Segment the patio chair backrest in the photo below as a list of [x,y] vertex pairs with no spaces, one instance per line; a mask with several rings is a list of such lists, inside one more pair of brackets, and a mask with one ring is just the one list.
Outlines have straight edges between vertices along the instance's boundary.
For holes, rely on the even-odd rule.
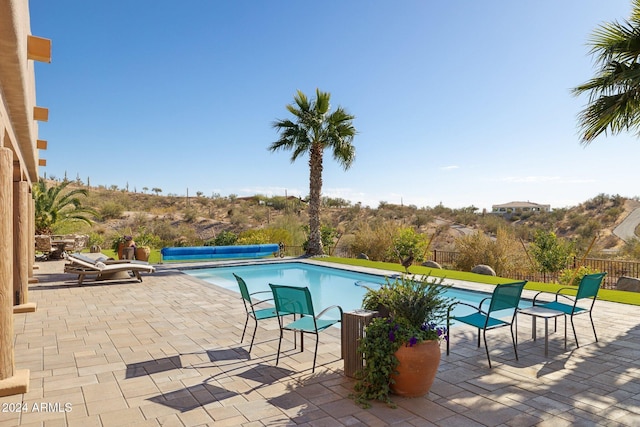
[[301,287],[281,285],[270,284],[273,294],[276,310],[279,315],[292,314],[297,314],[315,316],[311,294],[307,287]]
[[523,289],[527,281],[522,281],[513,283],[497,285],[494,289],[489,309],[488,310],[489,313],[496,311],[507,309],[516,308],[518,307]]
[[590,274],[586,275],[581,279],[576,296],[576,300],[587,298],[596,298],[604,278],[607,273],[602,273]]
[[236,280],[238,284],[242,298],[246,301],[252,302],[251,301],[251,296],[250,296],[246,282],[239,276],[234,273],[232,273]]

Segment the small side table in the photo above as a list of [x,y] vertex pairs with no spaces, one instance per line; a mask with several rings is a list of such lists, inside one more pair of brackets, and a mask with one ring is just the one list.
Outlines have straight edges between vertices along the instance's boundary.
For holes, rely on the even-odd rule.
[[[560,311],[547,308],[540,306],[533,306],[527,308],[518,310],[518,313],[528,315],[532,317],[532,337],[535,342],[536,338],[536,320],[538,317],[544,319],[545,323],[545,357],[548,357],[548,322],[550,318],[556,318],[561,316],[565,316],[565,313]],[[566,325],[566,317],[564,318],[565,324],[564,337],[565,351],[567,346]]]
[[364,364],[362,353],[358,352],[358,347],[362,338],[364,337],[364,330],[367,325],[379,312],[359,309],[353,311],[345,312],[343,314],[341,329],[342,329],[342,338],[341,343],[342,353],[342,357],[344,361],[344,371],[346,376],[354,378],[356,373],[363,368]]

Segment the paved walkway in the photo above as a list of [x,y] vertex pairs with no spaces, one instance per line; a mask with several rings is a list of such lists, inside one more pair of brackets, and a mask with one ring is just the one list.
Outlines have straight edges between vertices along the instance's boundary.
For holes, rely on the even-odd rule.
[[519,327],[519,362],[514,359],[508,331],[501,329],[490,334],[491,355],[495,367],[489,370],[483,348],[476,348],[474,330],[458,327],[452,338],[452,355],[444,355],[430,395],[412,399],[395,398],[397,410],[378,404],[363,410],[349,398],[354,381],[344,376],[338,333],[321,335],[318,368],[311,374],[312,351],[296,352],[288,340],[278,367],[274,366],[278,335],[276,321],[261,323],[252,354],[247,354],[248,344],[239,342],[244,319],[242,303],[236,294],[210,285],[163,266],[142,282],[89,282],[79,287],[73,277],[62,273],[61,262],[45,262],[36,273],[41,282],[30,287],[29,299],[38,304],[37,312],[15,315],[15,357],[17,369],[30,369],[30,391],[24,395],[0,398],[0,426],[200,426],[387,426],[623,426],[640,425],[640,308],[598,301],[594,317],[601,341],[595,344],[587,317],[576,319],[582,346],[578,349],[570,338],[568,351],[564,350],[562,332],[550,336],[549,358],[544,357],[544,340],[531,341],[531,320],[523,315]]
[[630,213],[613,231],[613,234],[626,242],[629,242],[633,240],[638,238],[635,233],[635,229],[637,228],[640,223],[640,208],[637,208]]

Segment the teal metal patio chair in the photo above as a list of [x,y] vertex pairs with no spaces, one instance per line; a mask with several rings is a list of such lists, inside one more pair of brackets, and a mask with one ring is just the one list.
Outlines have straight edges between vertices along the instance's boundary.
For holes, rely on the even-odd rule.
[[[447,355],[449,355],[450,349],[450,341],[451,321],[453,320],[473,326],[478,329],[478,349],[480,346],[480,332],[482,332],[488,362],[490,368],[492,367],[487,343],[486,334],[486,330],[496,329],[501,327],[510,326],[512,339],[516,360],[518,360],[517,347],[517,326],[516,315],[522,292],[527,281],[522,281],[506,284],[496,285],[491,297],[487,297],[482,300],[478,306],[462,302],[457,302],[450,305],[447,314],[447,330],[446,341]],[[457,316],[452,315],[451,311],[454,307],[467,306],[477,311],[469,315]],[[492,316],[492,314],[504,310],[509,310],[505,313],[510,314],[510,319],[506,320]],[[483,311],[483,304],[489,300],[489,305],[487,309]],[[515,324],[516,330],[514,335],[514,326]]]
[[[576,331],[573,318],[577,315],[588,313],[596,342],[598,342],[596,331],[592,316],[592,311],[600,288],[607,273],[599,273],[584,275],[581,280],[577,288],[573,287],[565,287],[558,290],[554,295],[554,301],[549,302],[536,300],[542,294],[550,294],[547,292],[540,292],[535,295],[533,301],[534,306],[539,306],[554,310],[560,311],[570,318],[571,324],[576,342],[576,346],[579,347]],[[569,290],[576,296],[564,294]],[[581,300],[591,300],[590,304],[581,302]],[[579,302],[585,306],[578,306]],[[566,316],[565,318],[565,329],[566,327]]]
[[[280,327],[280,334],[276,364],[278,365],[282,339],[284,330],[287,330],[301,333],[301,352],[304,351],[304,334],[311,334],[316,335],[316,340],[312,372],[314,372],[317,357],[319,333],[333,325],[341,322],[343,313],[342,308],[337,305],[333,305],[324,309],[316,316],[311,295],[308,287],[301,287],[269,284],[272,290]],[[331,310],[336,310],[340,313],[338,318],[321,318]],[[294,315],[293,321],[285,324],[284,316]]]
[[233,273],[239,286],[246,313],[246,319],[241,339],[241,343],[243,341],[250,317],[254,320],[255,324],[250,346],[249,353],[250,353],[253,345],[258,325],[258,321],[277,317],[277,315],[274,307],[256,309],[256,306],[273,300],[272,298],[254,301],[254,296],[261,294],[272,294],[268,291],[261,291],[250,293],[246,283],[241,277]]

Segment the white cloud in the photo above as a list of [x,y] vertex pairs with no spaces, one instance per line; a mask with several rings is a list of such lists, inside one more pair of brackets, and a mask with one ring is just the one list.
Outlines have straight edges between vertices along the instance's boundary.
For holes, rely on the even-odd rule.
[[503,182],[518,183],[546,183],[569,184],[577,184],[592,183],[597,181],[592,178],[565,177],[557,176],[512,176],[510,177],[506,177],[498,180]]

